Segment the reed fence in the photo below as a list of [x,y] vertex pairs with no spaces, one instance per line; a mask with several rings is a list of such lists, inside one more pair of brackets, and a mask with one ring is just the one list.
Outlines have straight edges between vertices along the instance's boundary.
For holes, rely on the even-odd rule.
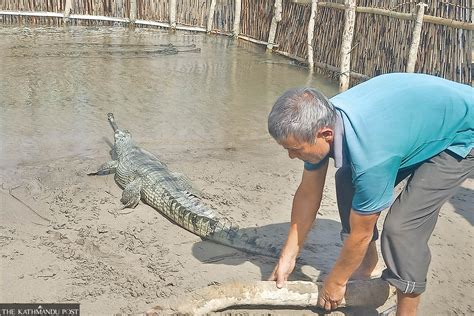
[[233,28],[235,16],[235,0],[228,0],[226,1],[217,1],[215,10],[214,14],[213,23],[214,30],[218,31],[225,34],[230,34],[233,32]]
[[307,27],[310,17],[310,11],[305,9],[307,7],[288,1],[284,1],[282,4],[282,18],[278,25],[275,40],[278,45],[277,51],[289,53],[289,56],[296,56],[303,57],[307,55],[307,47],[306,43],[307,39]]
[[270,29],[270,25],[273,15],[273,10],[274,8],[273,1],[263,0],[242,0],[242,11],[240,25],[241,23],[241,33],[249,37],[262,41],[266,41],[268,38],[268,34]]
[[474,30],[472,0],[425,0],[425,4],[412,0],[296,0],[43,0],[5,0],[0,3],[0,23],[13,24],[31,23],[36,24],[61,25],[65,23],[85,25],[130,24],[138,26],[153,26],[194,31],[222,33],[265,45],[271,50],[299,61],[318,71],[339,79],[342,90],[363,80],[383,73],[394,72],[424,72],[468,84],[472,84],[472,34]]
[[137,18],[143,20],[149,21],[153,21],[167,23],[169,20],[169,8],[168,1],[150,0],[142,0],[137,2]]
[[189,26],[206,27],[208,18],[208,13],[211,1],[207,0],[177,0],[177,17],[176,22],[180,24]]

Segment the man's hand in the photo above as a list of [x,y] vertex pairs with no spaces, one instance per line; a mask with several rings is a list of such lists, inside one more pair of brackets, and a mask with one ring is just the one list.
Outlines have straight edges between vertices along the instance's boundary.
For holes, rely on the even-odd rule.
[[333,268],[324,283],[323,288],[318,298],[318,305],[327,310],[335,309],[341,303],[345,293],[347,283],[352,274],[360,265],[367,251],[368,246],[371,241],[375,224],[379,216],[379,213],[364,215],[359,214],[351,209],[350,222],[351,232],[345,241],[338,258]]
[[281,257],[279,260],[278,264],[277,264],[268,280],[271,281],[276,281],[276,285],[278,288],[282,288],[284,284],[288,279],[289,276],[292,272],[295,266],[296,262],[296,258],[286,257]]
[[318,297],[318,306],[323,307],[326,311],[330,311],[336,309],[341,303],[344,297],[346,289],[346,285],[339,285],[333,282],[329,277],[324,283],[323,287]]

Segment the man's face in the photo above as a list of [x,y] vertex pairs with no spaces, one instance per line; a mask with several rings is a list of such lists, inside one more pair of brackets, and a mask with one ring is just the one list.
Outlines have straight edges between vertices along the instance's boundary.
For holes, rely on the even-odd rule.
[[292,136],[290,136],[286,139],[278,143],[282,146],[288,151],[288,154],[291,159],[297,158],[301,160],[315,164],[319,162],[323,159],[328,155],[330,151],[333,138],[332,136],[333,134],[331,129],[325,129],[320,130],[315,137],[315,141],[313,144],[303,141],[301,141]]

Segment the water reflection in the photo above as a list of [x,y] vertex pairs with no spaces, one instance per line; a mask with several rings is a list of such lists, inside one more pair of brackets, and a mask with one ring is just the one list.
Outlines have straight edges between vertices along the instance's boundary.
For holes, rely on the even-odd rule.
[[[12,166],[60,157],[78,155],[89,156],[103,148],[102,137],[111,135],[104,118],[107,112],[114,112],[118,120],[129,128],[140,143],[159,144],[155,147],[199,148],[217,146],[255,146],[269,139],[266,129],[266,116],[273,102],[285,90],[291,87],[306,85],[316,86],[329,95],[336,94],[337,84],[308,75],[307,70],[296,66],[286,58],[266,53],[263,47],[221,36],[180,32],[170,33],[165,30],[104,27],[56,27],[20,28],[7,26],[0,28],[0,132],[0,167]],[[162,53],[168,47],[174,47],[173,55]]]

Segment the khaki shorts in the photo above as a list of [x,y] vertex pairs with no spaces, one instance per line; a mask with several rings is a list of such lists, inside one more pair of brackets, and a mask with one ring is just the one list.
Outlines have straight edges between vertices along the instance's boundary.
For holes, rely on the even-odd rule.
[[[464,180],[474,173],[474,149],[466,158],[462,159],[448,151],[444,151],[430,159],[408,170],[401,171],[398,175],[396,185],[405,178],[409,177],[407,183],[388,211],[383,227],[381,238],[381,250],[387,268],[383,273],[382,277],[402,292],[407,293],[421,293],[425,290],[427,273],[431,258],[428,242],[437,221],[440,208],[446,201],[454,195],[456,190]],[[342,167],[336,173],[336,190],[339,210],[342,226],[341,236],[350,233],[349,219],[352,200],[354,192],[350,167]],[[373,240],[377,239],[379,235],[377,229],[374,230]]]

